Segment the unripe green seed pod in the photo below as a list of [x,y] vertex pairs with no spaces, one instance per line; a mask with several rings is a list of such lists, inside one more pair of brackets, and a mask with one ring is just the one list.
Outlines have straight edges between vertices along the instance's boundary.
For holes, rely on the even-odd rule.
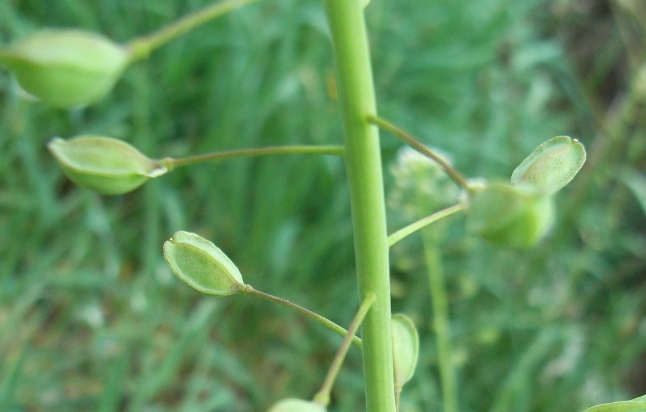
[[163,166],[158,162],[145,156],[132,146],[118,139],[96,136],[80,136],[66,141],[57,137],[48,143],[48,148],[56,159],[67,176],[78,185],[102,194],[115,195],[129,192],[137,188],[151,178],[160,176],[167,172],[167,168]]
[[271,407],[267,412],[326,412],[326,408],[320,404],[315,402],[291,398],[287,398],[280,401]]
[[211,242],[193,233],[179,231],[174,234],[173,238],[165,242],[163,247],[164,257],[172,272],[181,280],[200,292],[205,294],[221,296],[233,295],[241,292],[245,285],[241,274],[233,262],[217,247]]
[[467,213],[467,226],[469,231],[498,246],[517,248],[525,248],[534,245],[550,228],[554,219],[554,206],[552,197],[545,195],[532,186],[514,186],[504,183],[493,183],[474,195]]
[[637,400],[631,401],[625,401],[610,403],[599,405],[586,409],[584,412],[646,412],[646,402],[641,402]]
[[74,30],[44,30],[19,41],[7,49],[0,51],[0,61],[13,71],[21,87],[34,96],[55,107],[66,108],[93,103],[107,94],[119,78],[128,62],[128,54],[127,49],[98,34]]
[[513,172],[511,178],[512,184],[517,185],[530,184],[542,190],[547,194],[552,194],[559,190],[572,180],[584,164],[586,157],[585,149],[581,143],[566,136],[557,136],[539,145]]
[[419,353],[419,339],[417,331],[411,319],[402,314],[395,314],[392,318],[393,354],[394,366],[394,379],[395,387],[401,389],[413,376],[417,364]]

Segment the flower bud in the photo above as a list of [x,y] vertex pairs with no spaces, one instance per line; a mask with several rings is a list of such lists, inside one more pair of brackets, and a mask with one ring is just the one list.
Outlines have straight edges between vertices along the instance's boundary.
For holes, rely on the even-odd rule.
[[128,62],[128,54],[127,49],[98,34],[74,30],[44,30],[19,41],[7,49],[0,51],[0,61],[13,71],[21,87],[29,93],[55,107],[66,108],[92,103],[106,95],[117,81]]
[[217,247],[211,242],[193,233],[178,231],[170,240],[165,242],[163,247],[164,257],[172,272],[181,280],[200,292],[205,294],[223,296],[231,295],[239,293],[245,285],[238,269],[232,261]]
[[316,402],[308,401],[292,398],[287,398],[289,399],[284,399],[273,405],[267,412],[326,412],[326,408],[322,405]]
[[566,136],[557,136],[540,145],[512,172],[511,181],[514,185],[530,184],[542,190],[547,194],[552,194],[559,190],[572,180],[584,164],[586,157],[585,149],[581,143]]
[[151,178],[157,177],[166,173],[167,169],[158,162],[145,156],[132,146],[120,140],[111,138],[95,136],[80,136],[66,141],[57,137],[48,143],[48,148],[55,158],[67,176],[78,185],[102,194],[115,195],[129,192],[137,188]]
[[419,339],[417,331],[411,319],[402,314],[395,314],[392,318],[393,357],[394,363],[394,383],[396,388],[402,388],[413,376],[417,364],[419,353]]
[[504,183],[493,183],[474,195],[467,213],[467,227],[473,233],[498,246],[517,248],[524,248],[534,245],[550,228],[554,218],[554,206],[552,197],[545,195],[532,186],[514,186]]

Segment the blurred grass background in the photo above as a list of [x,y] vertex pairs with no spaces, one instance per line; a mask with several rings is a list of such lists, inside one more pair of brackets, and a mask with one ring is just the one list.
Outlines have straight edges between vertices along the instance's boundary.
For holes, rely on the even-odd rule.
[[[334,72],[323,7],[315,0],[268,0],[230,14],[175,41],[128,70],[112,95],[90,108],[65,112],[24,100],[6,70],[0,76],[0,411],[260,411],[282,396],[309,397],[317,390],[340,338],[285,309],[248,298],[204,298],[175,279],[163,263],[160,245],[178,229],[193,231],[213,240],[236,262],[250,285],[304,305],[346,325],[357,307],[348,199],[342,161],[332,158],[283,157],[233,160],[178,170],[126,196],[102,197],[75,187],[66,180],[44,147],[50,137],[93,133],[125,139],[153,158],[284,143],[337,144],[343,141],[338,105],[333,95]],[[504,179],[535,146],[555,135],[569,134],[587,145],[589,159],[581,174],[559,194],[559,224],[542,244],[528,251],[499,250],[465,235],[461,216],[443,224],[441,254],[448,290],[461,411],[578,411],[597,403],[630,398],[646,393],[646,95],[646,4],[641,0],[497,0],[449,2],[373,0],[367,11],[381,114],[452,156],[467,175]],[[45,26],[76,27],[99,31],[121,42],[149,32],[208,3],[203,0],[29,0],[0,0],[0,45]],[[411,315],[421,331],[422,354],[417,373],[402,394],[403,412],[442,411],[429,293],[420,235],[415,235],[392,249],[394,309]],[[332,411],[364,410],[360,354],[352,350],[334,389]],[[383,135],[384,170],[388,171],[401,144]],[[406,223],[400,210],[390,210],[391,231]]]

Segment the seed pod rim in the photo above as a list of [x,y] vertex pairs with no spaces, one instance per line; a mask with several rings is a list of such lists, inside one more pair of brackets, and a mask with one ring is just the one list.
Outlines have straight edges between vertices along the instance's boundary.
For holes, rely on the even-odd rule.
[[[157,161],[146,156],[133,146],[122,140],[103,136],[93,135],[80,135],[69,139],[65,139],[58,137],[53,138],[47,145],[48,149],[61,165],[72,171],[81,173],[90,172],[97,176],[106,177],[124,177],[133,175],[137,175],[150,178],[158,177],[169,171]],[[105,168],[100,168],[95,165],[89,164],[87,166],[79,165],[62,150],[64,146],[77,145],[80,143],[86,143],[102,145],[107,143],[117,147],[126,154],[138,162],[136,167],[129,171],[119,171],[115,169],[111,171]]]
[[[412,320],[404,314],[399,313],[393,315],[391,319],[393,339],[393,353],[394,373],[395,385],[401,388],[414,376],[419,357],[419,336],[416,328]],[[406,344],[412,343],[412,356],[408,356],[406,360],[397,355],[402,353],[398,347],[399,337],[404,336],[399,334],[399,330],[407,334]],[[401,360],[410,363],[403,366],[397,363]],[[411,351],[411,348],[405,348],[402,350]]]
[[131,51],[125,46],[115,42],[99,33],[74,29],[59,29],[53,28],[41,30],[23,37],[6,47],[0,50],[0,62],[12,71],[20,86],[27,93],[54,107],[67,108],[92,104],[106,95],[114,86],[131,60]]
[[[129,52],[127,48],[100,33],[75,29],[67,29],[45,28],[18,39],[7,47],[0,50],[0,61],[5,61],[10,68],[13,61],[24,61],[45,67],[53,64],[70,69],[78,68],[78,63],[83,63],[83,69],[96,74],[113,74],[117,71],[125,68],[128,62]],[[78,36],[75,40],[81,40],[83,46],[101,47],[105,51],[112,52],[111,59],[91,60],[84,59],[72,63],[69,59],[64,64],[60,59],[60,55],[51,55],[34,53],[33,47],[39,46],[37,42],[42,41],[52,44],[66,37],[70,38],[74,36]],[[108,67],[107,63],[112,63]]]
[[[586,158],[586,153],[585,148],[577,139],[573,139],[568,136],[556,136],[544,142],[535,148],[514,170],[511,176],[511,181],[513,185],[531,184],[542,190],[547,194],[553,194],[568,184],[576,175],[584,165]],[[549,158],[550,154],[557,154],[556,151],[569,150],[575,157],[568,159],[560,159],[555,162],[553,157]],[[564,164],[564,160],[574,160],[569,161]],[[560,173],[554,173],[558,168]],[[553,179],[556,175],[557,179]]]
[[[163,248],[164,257],[174,275],[193,288],[204,294],[219,296],[226,296],[236,294],[242,291],[245,284],[238,268],[222,250],[206,239],[194,233],[183,231],[179,231],[174,234],[172,238],[164,243]],[[205,257],[209,260],[228,278],[229,282],[228,288],[217,289],[207,286],[203,283],[197,282],[193,276],[187,275],[177,262],[176,257],[173,252],[178,247],[183,247],[188,248],[191,252]]]
[[319,403],[313,401],[309,401],[296,398],[286,398],[280,400],[271,406],[267,412],[282,412],[286,407],[288,412],[296,411],[303,412],[326,412],[327,408]]

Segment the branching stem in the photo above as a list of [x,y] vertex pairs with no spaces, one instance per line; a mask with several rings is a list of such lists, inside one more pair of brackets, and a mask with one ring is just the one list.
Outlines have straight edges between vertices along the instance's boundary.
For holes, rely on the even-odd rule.
[[340,370],[353,338],[367,313],[374,302],[376,297],[373,293],[369,293],[365,298],[352,321],[329,369],[323,384],[321,388],[314,397],[314,401],[326,406],[329,404],[331,391],[335,380]]
[[468,205],[460,203],[434,213],[411,224],[395,232],[388,237],[388,244],[391,246],[408,236],[418,231],[431,224],[444,218],[466,209]]
[[127,45],[130,51],[130,62],[136,61],[147,58],[150,53],[161,46],[178,37],[194,29],[199,26],[242,6],[259,0],[226,0],[209,6],[188,15],[150,34],[133,39]]
[[428,157],[437,163],[457,185],[471,193],[471,189],[465,177],[443,158],[434,152],[410,134],[391,123],[377,116],[372,115],[368,115],[366,120],[391,133],[412,147],[423,155]]
[[342,156],[345,149],[341,146],[302,146],[278,146],[235,150],[211,153],[180,158],[165,158],[159,161],[160,165],[164,166],[170,171],[181,166],[191,165],[210,161],[214,161],[231,158],[242,157],[262,156],[284,154],[306,154],[335,155]]
[[[303,315],[312,319],[340,335],[345,337],[347,335],[348,331],[332,321],[312,311],[287,300],[256,289],[249,285],[245,285],[241,293],[254,296],[277,303],[285,307],[296,310]],[[351,341],[356,347],[361,349],[362,345],[361,339],[353,334]]]

